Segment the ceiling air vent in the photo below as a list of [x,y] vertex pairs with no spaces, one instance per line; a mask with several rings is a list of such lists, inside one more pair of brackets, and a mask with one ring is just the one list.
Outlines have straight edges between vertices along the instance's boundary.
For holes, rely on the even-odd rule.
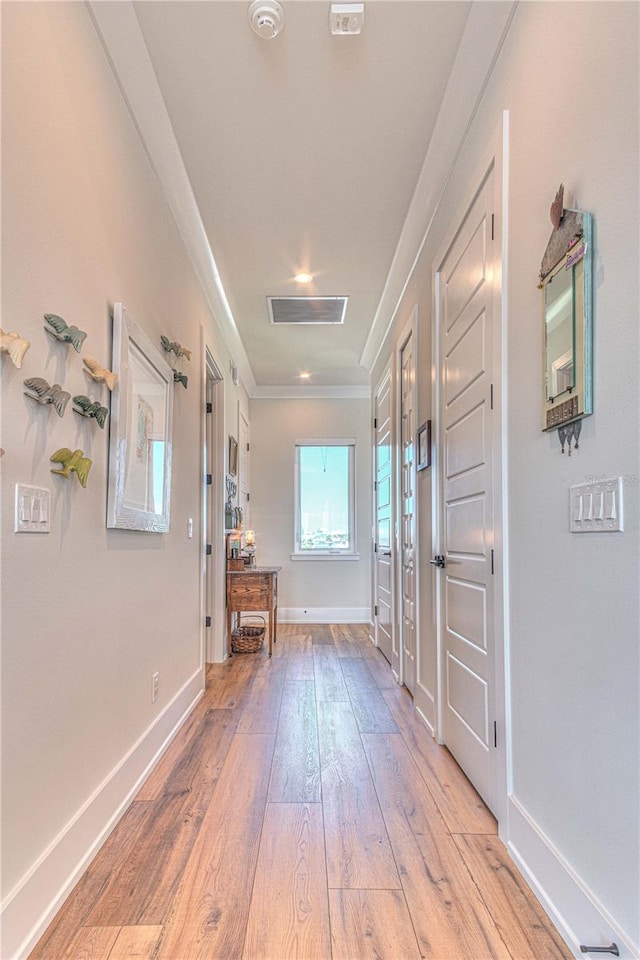
[[316,297],[297,297],[268,297],[269,317],[271,324],[279,325],[284,324],[292,325],[317,324],[343,324],[348,298],[344,296]]

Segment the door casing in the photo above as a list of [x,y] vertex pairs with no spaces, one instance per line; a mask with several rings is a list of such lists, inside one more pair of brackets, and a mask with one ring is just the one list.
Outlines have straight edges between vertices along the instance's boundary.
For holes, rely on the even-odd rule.
[[[372,557],[373,561],[373,591],[375,608],[373,616],[374,630],[374,642],[385,653],[397,677],[398,663],[397,631],[395,625],[395,586],[394,582],[395,560],[395,487],[393,446],[394,448],[394,398],[392,366],[389,362],[374,393],[373,452],[373,476],[374,480],[373,501]],[[388,539],[389,557],[382,558],[382,553],[387,553],[387,544],[380,544],[379,515],[379,501],[383,493],[380,488],[378,439],[382,429],[389,440],[388,473],[389,490],[384,492],[385,502],[389,504],[389,524]],[[389,411],[385,424],[377,423],[378,407],[378,400],[384,393],[388,398]],[[389,601],[388,636],[384,636],[381,620],[380,607]],[[382,582],[383,576],[389,583],[388,591]],[[381,571],[380,564],[384,564],[385,568]]]
[[251,528],[251,513],[250,490],[251,483],[250,472],[250,425],[243,411],[238,403],[238,443],[239,447],[238,462],[238,504],[243,512],[243,526],[245,530]]
[[[200,618],[202,635],[201,648],[204,662],[220,662],[226,657],[225,620],[224,478],[225,448],[224,413],[224,384],[220,369],[214,358],[212,350],[206,343],[203,332],[202,367],[202,390],[201,411],[202,483],[200,537],[201,565],[201,614]],[[207,556],[206,545],[211,544],[212,550],[211,555]],[[211,627],[205,626],[206,617],[211,617]],[[213,408],[210,414],[206,412],[209,401]],[[207,485],[207,474],[211,475],[212,483]]]
[[405,661],[404,614],[404,586],[402,581],[404,568],[402,525],[403,512],[402,495],[402,471],[403,467],[402,430],[403,403],[402,394],[402,369],[403,351],[411,339],[414,358],[415,381],[413,391],[413,407],[414,419],[417,414],[418,408],[419,373],[417,364],[418,352],[418,308],[416,304],[412,310],[410,318],[401,333],[396,345],[395,357],[396,375],[396,397],[394,425],[395,448],[396,454],[394,459],[396,495],[394,501],[395,528],[396,532],[394,554],[397,576],[395,586],[395,618],[398,641],[398,674],[400,683],[407,685],[413,695],[415,687],[415,680],[418,674],[418,651],[419,599],[417,587],[419,580],[419,550],[416,536],[417,524],[417,479],[414,454],[412,485],[414,493],[413,516],[412,520],[414,549],[413,572],[414,614],[414,655],[415,659],[413,684],[410,679]]

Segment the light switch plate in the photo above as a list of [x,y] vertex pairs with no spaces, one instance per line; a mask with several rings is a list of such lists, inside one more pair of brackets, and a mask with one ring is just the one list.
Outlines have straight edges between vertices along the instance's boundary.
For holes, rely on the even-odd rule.
[[570,489],[570,532],[575,533],[623,532],[623,477],[605,478],[601,481],[573,486]]
[[49,489],[22,484],[15,484],[15,520],[14,533],[50,533],[51,501],[51,493]]

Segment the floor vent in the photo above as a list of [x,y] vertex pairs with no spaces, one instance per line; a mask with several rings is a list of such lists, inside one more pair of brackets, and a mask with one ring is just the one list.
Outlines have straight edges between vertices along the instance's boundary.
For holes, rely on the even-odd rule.
[[285,324],[343,324],[344,320],[348,298],[344,296],[312,297],[267,297],[270,324],[278,325]]

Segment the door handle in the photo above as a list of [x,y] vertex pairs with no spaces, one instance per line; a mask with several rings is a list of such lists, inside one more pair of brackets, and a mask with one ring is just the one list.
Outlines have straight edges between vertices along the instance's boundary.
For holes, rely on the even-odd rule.
[[382,552],[380,555],[384,557],[390,557],[391,555],[391,551],[385,551],[387,552]]
[[429,561],[429,563],[439,568],[444,568],[446,565],[445,555],[436,555],[433,559]]

